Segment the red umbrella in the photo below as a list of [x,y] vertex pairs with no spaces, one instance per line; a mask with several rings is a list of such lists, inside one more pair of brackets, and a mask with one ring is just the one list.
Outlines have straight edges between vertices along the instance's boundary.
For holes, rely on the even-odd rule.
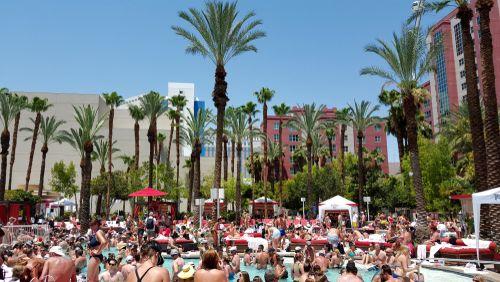
[[150,187],[147,187],[143,189],[129,194],[129,197],[154,197],[163,196],[167,195],[167,193],[154,189]]

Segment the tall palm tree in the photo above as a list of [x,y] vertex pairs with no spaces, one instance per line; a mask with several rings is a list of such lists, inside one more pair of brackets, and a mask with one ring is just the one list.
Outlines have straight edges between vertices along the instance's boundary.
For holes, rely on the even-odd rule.
[[222,140],[223,144],[223,179],[226,183],[228,179],[228,142],[229,140],[227,134],[224,133]]
[[151,90],[149,93],[139,98],[140,104],[144,111],[145,117],[147,117],[149,121],[149,126],[147,135],[150,148],[149,157],[148,186],[153,188],[153,165],[154,153],[156,145],[157,139],[157,118],[166,111],[167,108],[164,102],[164,97],[158,93]]
[[[268,149],[267,160],[265,161],[268,165],[267,171],[268,175],[268,179],[271,185],[271,194],[275,196],[275,183],[277,176],[277,170],[280,156],[281,152],[279,145],[279,144],[268,138]],[[267,193],[263,196],[268,197]]]
[[27,169],[25,191],[28,191],[28,189],[31,173],[32,168],[33,160],[38,134],[39,129],[42,118],[42,113],[48,110],[52,106],[45,97],[44,99],[38,97],[34,97],[28,107],[33,113],[36,113],[32,137],[31,147],[28,166]]
[[329,159],[333,162],[334,157],[333,142],[336,137],[337,125],[337,124],[336,120],[329,120],[329,121],[325,123],[325,135],[327,139],[328,143]]
[[172,96],[169,100],[172,106],[173,107],[174,107],[176,111],[176,115],[175,119],[176,123],[175,128],[176,126],[176,185],[178,188],[179,184],[179,180],[180,162],[180,145],[181,141],[180,138],[180,134],[181,120],[182,112],[187,103],[185,96],[181,95]]
[[89,228],[90,212],[90,192],[92,172],[92,162],[91,158],[94,147],[94,142],[104,137],[98,134],[98,133],[105,123],[107,117],[98,115],[98,109],[95,109],[89,105],[77,107],[73,106],[75,113],[74,118],[79,127],[70,129],[70,131],[65,130],[62,137],[63,141],[67,143],[80,153],[81,160],[80,164],[82,177],[81,184],[80,201],[81,201],[79,218],[83,232]]
[[[106,170],[105,166],[107,161],[109,160],[108,156],[109,152],[109,143],[103,139],[95,140],[93,141],[94,150],[91,156],[93,161],[98,161],[100,169],[100,175],[105,177]],[[99,192],[96,205],[96,214],[101,215],[102,213],[102,202],[103,194]],[[121,151],[117,148],[113,147],[112,154]],[[113,145],[116,145],[117,141],[113,140]]]
[[140,149],[139,145],[140,145],[139,140],[140,128],[139,121],[143,120],[145,116],[144,111],[142,108],[136,105],[130,105],[129,108],[129,112],[130,116],[134,119],[134,133],[135,145],[134,164],[134,168],[137,170],[139,166],[139,157]]
[[284,160],[283,143],[283,121],[284,117],[289,115],[291,110],[291,108],[284,103],[281,103],[281,104],[273,106],[273,109],[276,116],[278,116],[279,120],[279,148],[280,152],[279,157],[279,167],[278,171],[280,202],[280,210],[282,207],[283,195],[283,186],[282,182],[283,176],[283,164]]
[[17,94],[13,94],[13,99],[18,99],[17,103],[21,103],[19,105],[19,110],[15,117],[13,132],[12,145],[11,155],[9,167],[9,179],[8,190],[11,190],[12,184],[12,175],[13,167],[15,160],[17,144],[17,139],[19,127],[19,124],[21,116],[21,111],[25,109],[28,106],[29,102],[27,97],[25,96],[18,96]]
[[[201,176],[200,156],[201,154],[202,146],[211,142],[211,138],[213,135],[213,131],[210,127],[214,122],[214,118],[212,112],[209,110],[200,110],[195,114],[188,108],[188,115],[182,117],[185,123],[185,127],[182,128],[182,139],[191,146],[194,158],[193,171],[193,177],[192,182],[193,184],[192,199],[200,198]],[[189,200],[189,205],[193,204],[193,200]]]
[[[252,134],[253,130],[253,121],[254,119],[256,114],[258,113],[257,106],[258,105],[251,101],[249,102],[248,102],[244,105],[243,110],[247,115],[247,119],[248,119],[247,123],[249,127],[250,134]],[[252,179],[252,199],[254,199],[254,186],[253,184],[255,180],[254,165],[253,159],[254,155],[253,140],[253,136],[249,136],[250,146],[250,168]]]
[[175,122],[177,119],[178,114],[176,110],[174,109],[168,109],[166,113],[170,121],[170,131],[168,145],[166,164],[170,165],[170,155],[173,138],[173,136],[175,129]]
[[383,59],[388,64],[388,69],[384,69],[377,67],[370,67],[362,69],[360,73],[363,75],[371,75],[378,76],[384,79],[389,83],[395,84],[398,87],[403,98],[403,111],[407,121],[408,148],[413,176],[413,183],[416,195],[417,209],[417,237],[420,241],[426,234],[426,209],[419,158],[419,153],[417,135],[417,106],[415,94],[421,81],[432,68],[435,55],[435,48],[431,47],[427,52],[426,36],[419,30],[405,27],[402,31],[402,35],[393,34],[392,42],[388,43],[379,39],[378,44],[368,45],[365,49],[366,52],[374,53]]
[[166,139],[166,135],[162,133],[158,133],[157,137],[158,141],[158,147],[156,151],[157,152],[156,157],[156,164],[158,165],[160,164],[160,160],[162,152],[163,152],[164,142]]
[[[293,112],[289,125],[299,131],[300,131],[301,135],[302,142],[304,142],[306,146],[307,152],[307,194],[312,195],[312,162],[313,164],[312,151],[313,141],[312,137],[316,132],[320,130],[324,127],[321,118],[326,107],[323,105],[318,106],[314,103],[310,104],[305,104],[300,111]],[[308,196],[307,199],[308,206],[312,206],[313,200],[311,196]]]
[[[275,91],[265,87],[264,87],[259,91],[254,93],[259,103],[263,105],[263,111],[262,109],[263,119],[263,133],[264,135],[262,139],[263,155],[264,159],[262,177],[265,193],[267,194],[268,169],[267,159],[268,159],[267,155],[268,151],[267,144],[267,123],[268,107],[267,103],[271,101],[275,93]],[[265,198],[265,218],[267,218],[267,198]]]
[[379,110],[379,105],[371,106],[370,102],[366,101],[362,101],[358,104],[355,100],[354,106],[349,105],[349,118],[351,125],[355,128],[357,135],[358,175],[358,202],[359,206],[363,206],[363,194],[365,182],[365,172],[363,152],[364,142],[364,134],[367,128],[371,127],[379,122],[379,118],[375,116],[375,112]]
[[226,108],[225,117],[225,132],[223,133],[227,136],[228,142],[230,139],[231,143],[231,169],[230,167],[231,173],[231,177],[234,178],[235,155],[236,154],[235,149],[236,151],[236,138],[232,131],[232,127],[229,123],[234,117],[236,113],[236,108],[230,106]]
[[106,105],[110,107],[108,122],[108,179],[106,195],[106,218],[110,219],[109,218],[110,210],[110,192],[112,184],[112,161],[113,139],[113,132],[114,112],[117,107],[121,105],[124,101],[123,97],[116,92],[112,92],[110,93],[103,93],[102,95],[106,103]]
[[[61,143],[62,141],[63,132],[58,128],[67,122],[55,119],[55,116],[49,116],[41,119],[40,125],[40,129],[39,134],[41,135],[43,144],[41,150],[42,154],[42,158],[40,174],[40,178],[38,188],[38,196],[41,197],[43,192],[44,186],[44,176],[45,172],[46,158],[49,148],[48,149],[49,144],[56,142]],[[33,135],[33,128],[22,128],[19,130],[28,132]],[[25,141],[32,139],[32,136],[28,136]],[[32,118],[29,118],[34,125],[35,120]]]
[[[488,178],[488,188],[492,189],[500,186],[500,137],[497,99],[495,85],[495,74],[493,56],[492,36],[490,29],[490,11],[495,4],[495,0],[477,0],[476,7],[479,14],[480,36],[480,49],[482,70],[481,74],[481,78],[483,94],[483,101],[485,112],[484,120],[485,142],[487,154]],[[493,218],[500,217],[499,211],[493,204],[490,208],[495,208],[495,215],[489,215]],[[500,239],[498,232],[493,232],[497,239]]]
[[10,136],[9,127],[11,123],[15,118],[17,114],[22,108],[22,103],[17,99],[13,99],[8,89],[4,88],[0,88],[0,117],[2,121],[3,129],[0,138],[1,151],[0,153],[1,157],[0,176],[0,201],[4,201],[5,188],[6,182],[7,160],[8,152],[10,144]]
[[340,138],[339,143],[340,147],[339,150],[338,155],[340,170],[342,185],[343,186],[345,186],[345,172],[344,157],[345,153],[344,149],[345,145],[345,136],[349,122],[349,109],[347,108],[342,108],[336,112],[336,116],[335,117],[338,124],[340,124]]
[[380,103],[389,107],[389,114],[386,121],[386,125],[387,131],[395,136],[397,140],[400,166],[402,172],[402,162],[405,152],[405,146],[404,141],[406,133],[405,132],[406,121],[403,113],[402,102],[402,97],[400,92],[396,90],[382,90],[378,97]]
[[256,52],[257,48],[253,45],[254,41],[265,36],[265,33],[257,28],[263,23],[259,20],[254,20],[255,13],[251,12],[240,18],[236,2],[230,3],[225,3],[221,1],[211,1],[205,3],[204,11],[193,8],[189,9],[189,12],[180,12],[179,16],[188,23],[195,31],[194,33],[184,28],[177,26],[172,27],[176,34],[186,39],[189,43],[186,52],[193,54],[199,54],[210,59],[216,65],[215,76],[215,82],[214,89],[212,93],[214,104],[217,110],[215,167],[214,170],[214,187],[221,188],[222,141],[223,137],[225,107],[229,99],[226,92],[227,88],[225,65],[233,58],[246,52],[252,51]]

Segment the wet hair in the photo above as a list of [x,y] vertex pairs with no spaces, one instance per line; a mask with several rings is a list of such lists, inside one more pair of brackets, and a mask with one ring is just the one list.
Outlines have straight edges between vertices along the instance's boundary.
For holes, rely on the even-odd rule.
[[308,272],[307,273],[311,271],[312,267],[310,262],[309,261],[305,261],[307,262],[304,264],[304,272]]
[[149,258],[157,254],[160,250],[157,248],[159,247],[157,243],[153,241],[151,241],[144,243],[141,247],[140,254],[141,258]]
[[250,282],[250,278],[249,273],[245,271],[241,271],[240,273],[240,277],[238,281],[245,282]]
[[259,276],[255,276],[252,281],[253,282],[263,282],[262,278]]
[[273,282],[276,278],[275,272],[272,270],[268,270],[268,272],[267,270],[265,274],[264,278],[265,276],[265,281],[268,282]]
[[216,250],[210,249],[203,254],[202,263],[204,269],[209,270],[213,269],[217,269],[219,260],[219,256]]
[[98,226],[98,228],[101,224],[100,220],[96,219],[95,219],[91,221],[90,226]]
[[346,272],[351,273],[356,275],[357,273],[357,269],[355,265],[354,260],[353,262],[352,260],[348,262],[346,266]]
[[382,265],[381,269],[381,273],[384,274],[392,275],[392,270],[389,265],[385,264],[383,265]]
[[83,255],[83,250],[79,248],[76,248],[75,251],[75,255],[79,257]]

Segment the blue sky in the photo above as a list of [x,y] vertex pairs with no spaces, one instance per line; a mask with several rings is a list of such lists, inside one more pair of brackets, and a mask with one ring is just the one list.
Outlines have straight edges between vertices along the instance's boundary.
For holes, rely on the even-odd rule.
[[[98,1],[34,1],[1,1],[2,21],[0,32],[0,86],[19,91],[37,91],[91,93],[115,91],[127,98],[153,89],[166,95],[168,82],[194,82],[197,96],[211,104],[214,67],[210,60],[184,53],[186,42],[173,33],[170,26],[185,24],[177,16],[178,11],[193,7],[203,7],[203,1],[172,0],[127,1],[118,0]],[[367,100],[375,102],[383,81],[375,77],[359,77],[359,70],[364,66],[382,64],[376,57],[363,51],[363,47],[377,38],[390,38],[392,31],[398,31],[411,10],[411,0],[346,1],[330,0],[315,1],[239,0],[239,6],[242,13],[253,9],[263,21],[262,29],[267,32],[267,37],[256,42],[258,53],[248,53],[234,59],[227,65],[230,104],[239,105],[253,98],[252,93],[265,85],[277,91],[272,104],[284,102],[293,105],[314,102],[342,108],[355,100]],[[397,161],[397,147],[393,138],[389,138],[389,161]],[[439,16],[429,14],[422,23],[426,26],[437,20]],[[386,115],[384,108],[378,115]]]

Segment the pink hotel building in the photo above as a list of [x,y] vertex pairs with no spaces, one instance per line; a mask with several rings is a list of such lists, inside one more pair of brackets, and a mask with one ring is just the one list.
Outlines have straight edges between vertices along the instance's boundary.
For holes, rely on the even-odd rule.
[[[435,132],[439,131],[439,125],[444,117],[454,110],[465,100],[466,87],[463,48],[460,27],[460,22],[456,17],[458,9],[455,9],[434,25],[428,38],[428,42],[432,42],[441,41],[442,43],[437,55],[435,72],[430,74],[430,81],[424,84],[431,94],[431,98],[422,105],[421,108],[426,120],[429,121]],[[492,9],[490,16],[491,23],[490,26],[493,40],[495,76],[497,78],[495,82],[497,98],[500,102],[500,9],[499,0],[495,0],[495,5]],[[482,69],[480,53],[480,36],[479,28],[480,18],[478,13],[475,8],[476,0],[472,0],[470,6],[473,11],[473,18],[471,22],[471,33],[473,38],[476,57],[476,62],[478,70],[479,86],[480,93],[482,93],[481,79],[480,76]]]

